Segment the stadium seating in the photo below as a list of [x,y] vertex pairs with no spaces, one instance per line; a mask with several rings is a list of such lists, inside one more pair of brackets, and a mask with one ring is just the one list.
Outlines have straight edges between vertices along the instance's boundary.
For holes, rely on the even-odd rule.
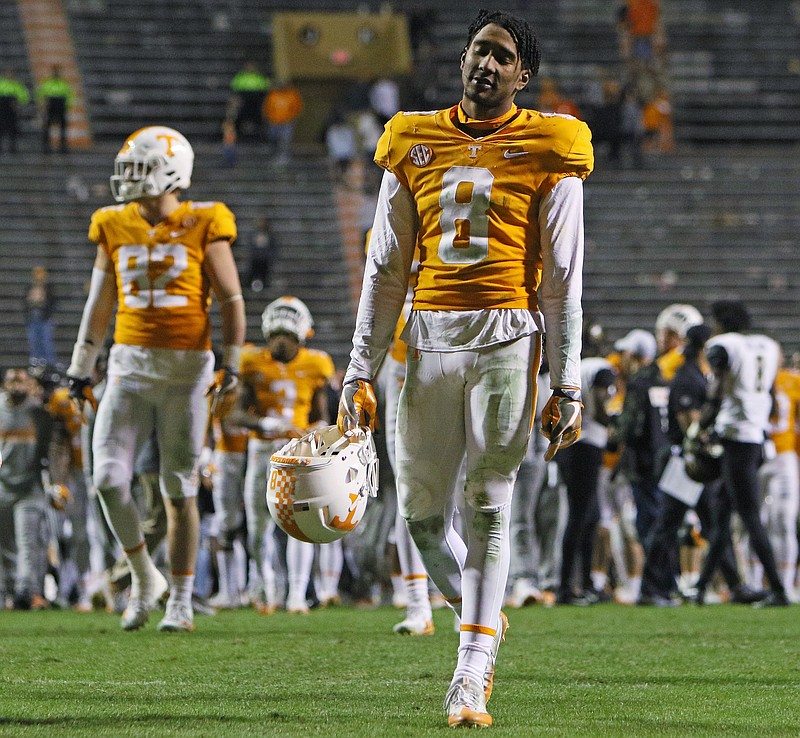
[[[285,0],[240,0],[235,3],[181,0],[165,5],[158,0],[125,3],[108,0],[74,0],[65,4],[84,84],[95,147],[48,159],[40,154],[29,125],[20,156],[4,159],[0,190],[0,263],[4,276],[0,294],[4,363],[24,361],[26,353],[21,299],[33,265],[42,263],[52,271],[60,300],[57,334],[60,359],[66,360],[76,331],[93,253],[84,236],[92,209],[109,201],[107,185],[111,159],[123,136],[144,124],[158,121],[181,129],[196,145],[198,160],[191,197],[224,199],[234,210],[244,231],[262,212],[270,217],[283,246],[274,287],[259,294],[248,294],[249,340],[260,340],[258,317],[265,302],[286,291],[306,299],[317,319],[317,340],[341,365],[346,359],[354,305],[335,200],[321,147],[301,148],[296,165],[285,170],[270,167],[257,148],[242,148],[236,169],[221,169],[220,126],[230,79],[245,60],[255,60],[269,70],[271,41],[270,12],[294,7]],[[670,52],[670,75],[678,149],[673,155],[650,155],[643,170],[611,167],[600,150],[597,169],[586,186],[586,310],[616,337],[633,327],[650,327],[661,306],[677,301],[695,302],[702,311],[716,297],[738,295],[751,303],[757,323],[793,350],[800,348],[800,332],[796,312],[800,266],[795,235],[800,227],[800,166],[797,155],[800,136],[800,24],[795,3],[784,0],[757,7],[746,0],[673,0],[663,4]],[[619,65],[614,19],[617,4],[596,0],[562,0],[537,4],[535,22],[543,43],[543,73],[555,78],[566,93],[580,100],[590,79]],[[430,0],[437,17],[430,29],[441,106],[455,101],[461,93],[455,60],[464,44],[464,22],[483,2]],[[26,69],[16,4],[5,2],[0,10],[0,54],[4,66]],[[342,0],[308,0],[303,8],[330,10],[344,7]],[[507,8],[531,15],[529,2],[509,0]],[[395,11],[420,7],[414,0],[397,0]],[[535,89],[520,96],[521,105],[533,106]]]

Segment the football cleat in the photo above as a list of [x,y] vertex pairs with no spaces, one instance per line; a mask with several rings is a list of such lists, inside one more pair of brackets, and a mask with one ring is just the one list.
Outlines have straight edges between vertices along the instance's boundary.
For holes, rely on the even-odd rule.
[[488,662],[484,674],[483,683],[485,702],[489,702],[493,689],[493,682],[495,670],[495,665],[500,645],[505,639],[506,633],[509,626],[507,616],[501,611],[499,615],[499,624],[495,633]]
[[423,616],[419,617],[409,616],[393,627],[393,632],[402,635],[410,635],[415,636],[430,635],[434,635],[434,625],[432,620]]
[[218,610],[234,610],[242,608],[240,597],[233,596],[220,592],[210,598],[209,603],[212,607]]
[[169,601],[167,605],[165,616],[157,626],[158,630],[164,632],[190,632],[194,630],[193,610],[190,605],[178,602]]
[[155,570],[153,574],[152,580],[136,588],[132,587],[131,595],[121,617],[121,628],[126,631],[132,631],[141,628],[147,621],[150,613],[158,604],[160,599],[169,590],[169,585],[166,579],[159,571]]
[[491,715],[487,712],[484,694],[479,683],[466,677],[450,686],[444,701],[444,709],[447,715],[449,727],[490,727],[493,722]]
[[541,604],[544,599],[542,592],[529,579],[522,578],[515,580],[511,593],[506,602],[508,606],[516,609],[532,605]]
[[306,615],[310,614],[310,609],[305,598],[298,598],[290,596],[287,600],[286,607],[286,612],[289,614],[297,614]]

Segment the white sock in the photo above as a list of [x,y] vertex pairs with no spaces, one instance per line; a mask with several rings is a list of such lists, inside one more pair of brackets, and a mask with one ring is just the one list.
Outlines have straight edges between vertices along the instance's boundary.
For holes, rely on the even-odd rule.
[[191,601],[195,576],[192,574],[173,574],[169,601],[175,603],[179,603],[191,608]]

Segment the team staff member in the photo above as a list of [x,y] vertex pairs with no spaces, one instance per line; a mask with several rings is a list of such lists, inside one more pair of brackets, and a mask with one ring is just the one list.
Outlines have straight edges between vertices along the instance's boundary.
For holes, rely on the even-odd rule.
[[[545,324],[553,395],[543,411],[542,430],[551,438],[546,458],[578,439],[580,422],[580,357],[583,233],[582,182],[594,166],[588,127],[576,119],[516,108],[514,98],[539,70],[539,44],[528,22],[500,11],[481,11],[470,27],[461,59],[463,94],[460,104],[436,113],[399,113],[387,123],[374,160],[385,169],[368,253],[350,360],[341,396],[339,425],[344,429],[368,422],[374,412],[373,381],[389,346],[405,298],[415,246],[420,250],[420,267],[410,317],[402,336],[408,345],[407,373],[398,408],[396,449],[399,506],[431,577],[461,620],[457,666],[444,703],[449,725],[491,725],[485,702],[492,689],[495,657],[507,623],[500,611],[509,567],[509,505],[517,471],[527,447]],[[451,529],[455,484],[466,454],[465,507],[461,512],[468,532],[464,541]]]
[[233,214],[223,203],[179,201],[179,193],[190,185],[194,156],[192,147],[183,135],[169,127],[150,126],[130,135],[117,155],[110,188],[118,205],[97,210],[92,218],[88,237],[98,245],[88,296],[68,373],[75,398],[86,397],[97,357],[116,306],[116,325],[109,360],[107,386],[99,405],[93,437],[94,479],[108,520],[129,561],[132,575],[131,595],[121,621],[122,629],[133,630],[144,625],[153,606],[169,586],[148,555],[131,489],[136,448],[155,431],[160,457],[160,482],[167,509],[169,556],[172,578],[166,613],[158,629],[183,632],[193,629],[192,593],[199,532],[197,467],[207,428],[208,406],[204,396],[214,377],[209,312],[212,290],[221,306],[224,376],[217,390],[222,393],[235,387],[245,327],[244,303],[230,245],[237,235]]

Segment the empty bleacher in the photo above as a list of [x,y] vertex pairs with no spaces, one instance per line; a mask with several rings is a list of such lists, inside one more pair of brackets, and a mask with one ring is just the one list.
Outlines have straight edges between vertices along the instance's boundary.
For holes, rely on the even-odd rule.
[[[331,352],[339,365],[346,362],[353,307],[333,189],[322,150],[313,146],[299,148],[293,167],[274,168],[257,145],[242,146],[237,168],[222,169],[218,140],[230,79],[245,60],[256,60],[269,72],[272,11],[296,8],[285,0],[180,0],[166,5],[158,1],[71,0],[65,4],[83,81],[95,144],[93,149],[45,158],[29,124],[20,155],[0,158],[0,267],[2,271],[0,332],[6,363],[26,360],[22,295],[34,264],[47,265],[56,283],[60,304],[57,331],[59,358],[66,362],[76,332],[93,254],[85,234],[92,209],[109,202],[107,181],[114,153],[125,135],[144,124],[159,122],[178,128],[192,140],[198,153],[191,198],[224,200],[234,209],[244,235],[258,215],[269,215],[282,246],[274,284],[262,293],[247,293],[249,340],[260,340],[259,316],[269,298],[292,292],[307,300],[318,322],[315,344]],[[800,325],[797,320],[800,271],[796,234],[800,228],[800,31],[797,4],[784,0],[757,7],[744,0],[669,0],[664,7],[678,151],[671,155],[650,156],[643,170],[609,165],[602,150],[586,188],[586,312],[605,324],[612,339],[633,327],[650,327],[659,309],[672,301],[692,302],[705,311],[714,298],[737,295],[752,305],[757,323],[793,350],[800,350]],[[544,51],[542,73],[556,78],[563,90],[580,100],[589,79],[620,68],[614,22],[617,4],[596,0],[559,0],[538,3],[510,0],[505,6],[534,20]],[[452,104],[461,94],[456,62],[464,41],[466,23],[483,3],[397,0],[396,11],[433,7],[437,17],[430,29],[441,105]],[[0,7],[0,59],[30,85],[14,2]],[[353,9],[353,3],[334,0],[307,0],[303,9]],[[521,105],[534,106],[536,86],[518,98]],[[239,265],[244,272],[246,261],[240,247]]]

